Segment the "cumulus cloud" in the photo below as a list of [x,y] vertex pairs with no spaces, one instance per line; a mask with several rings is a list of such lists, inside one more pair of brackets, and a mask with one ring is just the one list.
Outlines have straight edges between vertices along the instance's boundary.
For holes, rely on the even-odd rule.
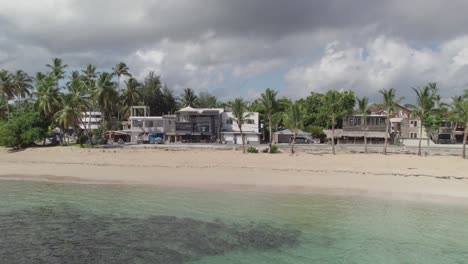
[[[429,81],[439,81],[448,87],[447,94],[464,86],[467,81],[464,73],[468,58],[466,32],[468,1],[422,0],[402,0],[386,1],[364,0],[347,1],[337,0],[298,0],[291,2],[280,0],[137,0],[133,1],[115,0],[45,0],[41,1],[19,0],[0,0],[0,68],[11,70],[24,69],[31,73],[46,70],[44,66],[54,57],[61,57],[74,69],[83,68],[90,62],[102,70],[109,70],[119,61],[126,61],[134,75],[141,79],[150,71],[156,71],[171,88],[178,90],[186,87],[212,92],[222,97],[229,95],[253,96],[271,84],[271,73],[280,74],[277,87],[285,94],[307,94],[311,89],[352,88],[363,94],[371,94],[383,87],[410,87]],[[258,86],[238,90],[251,80]]]
[[338,42],[334,42],[327,45],[322,57],[316,61],[298,66],[289,70],[285,77],[288,82],[290,94],[307,95],[310,91],[323,92],[330,89],[346,90],[351,89],[362,95],[375,96],[380,89],[396,88],[403,96],[412,97],[412,87],[421,86],[429,82],[438,82],[442,95],[449,96],[459,92],[467,87],[468,77],[464,72],[466,72],[468,63],[468,37],[466,36],[447,41],[432,49],[423,47],[419,48],[413,47],[400,39],[383,36],[368,40],[364,45]]

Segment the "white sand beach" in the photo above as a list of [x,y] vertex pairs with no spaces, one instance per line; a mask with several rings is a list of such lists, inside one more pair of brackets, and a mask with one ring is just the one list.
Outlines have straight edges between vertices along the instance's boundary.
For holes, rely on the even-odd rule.
[[243,154],[239,151],[229,150],[189,150],[185,149],[175,150],[153,149],[82,149],[74,147],[54,147],[29,149],[12,153],[4,149],[0,149],[0,180],[29,180],[59,182],[83,183],[137,184],[193,188],[306,193],[313,192],[348,194],[379,195],[398,198],[430,198],[437,201],[440,197],[468,200],[468,161],[458,157],[440,156],[420,157],[412,155],[349,154],[329,155],[320,155],[303,153],[293,156],[287,153],[277,154]]

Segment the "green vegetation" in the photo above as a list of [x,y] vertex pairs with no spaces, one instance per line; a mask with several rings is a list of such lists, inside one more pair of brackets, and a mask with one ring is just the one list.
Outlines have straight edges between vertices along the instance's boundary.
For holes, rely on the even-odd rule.
[[255,147],[252,146],[248,148],[247,151],[249,153],[257,153],[260,151]]
[[0,125],[0,145],[13,148],[22,148],[27,147],[32,145],[36,142],[44,139],[47,135],[49,123],[37,113],[29,112],[25,112],[14,115],[9,121]]
[[274,154],[279,153],[280,153],[280,150],[278,146],[274,145],[273,144],[270,150],[270,153]]
[[[357,98],[353,91],[333,90],[323,93],[312,92],[307,96],[294,101],[288,98],[278,96],[278,91],[268,88],[255,100],[248,102],[240,98],[230,101],[222,102],[215,96],[207,92],[196,93],[193,89],[187,88],[177,95],[166,85],[162,82],[161,77],[150,71],[142,81],[134,78],[129,67],[123,62],[117,63],[111,72],[98,71],[94,65],[88,64],[80,71],[66,71],[69,67],[59,58],[54,58],[51,63],[45,66],[46,71],[36,73],[34,77],[21,70],[14,71],[0,70],[0,121],[2,131],[17,131],[0,140],[0,146],[24,147],[33,144],[41,135],[45,143],[45,135],[58,134],[59,140],[62,144],[65,133],[70,129],[74,129],[77,133],[80,144],[105,142],[105,138],[101,138],[104,131],[111,129],[121,129],[122,121],[128,120],[133,105],[145,105],[150,107],[150,115],[157,116],[172,113],[182,107],[220,108],[229,107],[233,110],[234,118],[240,130],[247,117],[245,111],[258,112],[264,141],[269,143],[268,149],[272,154],[276,148],[273,144],[273,132],[288,128],[297,132],[299,128],[307,131],[324,141],[326,138],[323,129],[331,129],[331,148],[335,155],[335,129],[342,128],[344,118],[353,113],[363,115],[362,130],[366,131],[366,117],[370,112],[371,106],[367,97]],[[408,105],[419,119],[426,129],[437,129],[442,122],[451,121],[460,126],[466,126],[465,114],[468,95],[454,97],[450,104],[440,98],[436,83],[429,83],[426,87],[413,89],[417,97],[416,105]],[[379,90],[382,98],[376,105],[385,110],[388,120],[395,113],[395,109],[402,99],[397,97],[397,92],[394,88]],[[83,112],[93,112],[99,110],[103,115],[100,131],[92,133],[90,121],[83,123],[81,116]],[[30,126],[19,126],[18,120],[37,111],[36,117],[48,124],[45,132],[41,122],[30,122]],[[391,124],[387,120],[385,142],[383,153],[387,153]],[[242,132],[243,152],[246,153],[244,136]],[[418,154],[421,154],[421,132],[420,134]],[[367,152],[367,139],[365,135],[365,152]],[[21,137],[15,133],[25,133]],[[290,151],[294,153],[294,143]]]

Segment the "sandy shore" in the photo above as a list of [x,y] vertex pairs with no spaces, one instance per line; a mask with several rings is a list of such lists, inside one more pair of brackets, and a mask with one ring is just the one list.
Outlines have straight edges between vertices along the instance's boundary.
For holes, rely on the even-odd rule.
[[13,180],[30,180],[60,182],[91,183],[136,184],[194,188],[266,191],[279,191],[301,193],[317,192],[347,194],[381,195],[398,198],[410,197],[414,198],[423,197],[437,200],[441,197],[468,200],[468,161],[457,157],[440,156],[420,157],[409,155],[349,154],[331,155],[315,155],[303,153],[293,156],[285,153],[272,155],[268,154],[243,154],[239,151],[227,150],[191,150],[133,149],[88,149],[56,147],[32,149],[11,153],[4,149],[0,149],[0,179]]

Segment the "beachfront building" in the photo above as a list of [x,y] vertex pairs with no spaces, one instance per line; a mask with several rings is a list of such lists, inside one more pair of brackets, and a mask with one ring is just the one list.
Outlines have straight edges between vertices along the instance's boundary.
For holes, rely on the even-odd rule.
[[133,106],[132,109],[132,113],[129,119],[129,123],[130,127],[128,132],[130,133],[131,137],[131,142],[135,143],[140,142],[145,142],[149,141],[150,136],[157,137],[161,138],[164,142],[167,138],[168,140],[167,134],[175,131],[175,123],[176,115],[150,116],[149,107],[145,106]]
[[[175,114],[175,130],[167,134],[171,142],[192,143],[221,143],[242,144],[239,128],[233,117],[232,112],[223,108],[194,108],[189,106],[179,110]],[[246,143],[251,144],[260,143],[259,122],[259,113],[248,113],[248,118],[246,123],[242,125]]]
[[[419,139],[419,137],[421,122],[416,118],[414,116],[411,110],[401,105],[397,105],[394,113],[390,115],[390,131],[386,132],[387,111],[374,105],[370,108],[370,113],[367,117],[367,125],[364,132],[362,124],[362,115],[353,115],[345,117],[343,120],[342,128],[338,129],[335,129],[335,137],[336,143],[355,144],[360,144],[364,143],[364,134],[366,133],[367,139],[369,144],[384,144],[386,133],[388,137],[390,144],[395,144],[400,143],[404,140]],[[324,130],[325,133],[328,139],[331,139],[331,130]],[[428,139],[424,129],[423,128],[423,138]]]
[[221,137],[221,125],[222,127],[221,115],[225,110],[222,108],[193,108],[189,106],[179,110],[175,114],[175,130],[172,132],[167,134],[170,138],[170,142],[195,143],[204,143],[217,142]]
[[450,121],[445,120],[440,123],[438,128],[431,128],[430,131],[431,140],[437,144],[460,144],[463,142],[464,130],[464,126]]
[[88,130],[89,129],[94,130],[98,129],[101,125],[102,121],[102,113],[97,111],[92,111],[90,112],[82,112],[81,115],[81,121],[79,125],[80,129],[84,130]]
[[[285,129],[285,130],[278,131],[273,134],[273,140],[272,140],[274,144],[286,144],[284,143],[290,144],[292,143],[294,136],[294,131],[293,131],[289,129]],[[301,130],[298,130],[298,132],[295,143],[310,143],[312,139],[312,134],[310,133],[305,132]]]
[[[228,111],[221,114],[222,118],[222,133],[221,131],[222,138],[223,143],[242,144],[242,139],[239,127],[234,117],[232,112]],[[260,142],[259,121],[259,113],[255,112],[246,113],[246,121],[242,126],[242,130],[245,140],[245,144],[259,144]]]

